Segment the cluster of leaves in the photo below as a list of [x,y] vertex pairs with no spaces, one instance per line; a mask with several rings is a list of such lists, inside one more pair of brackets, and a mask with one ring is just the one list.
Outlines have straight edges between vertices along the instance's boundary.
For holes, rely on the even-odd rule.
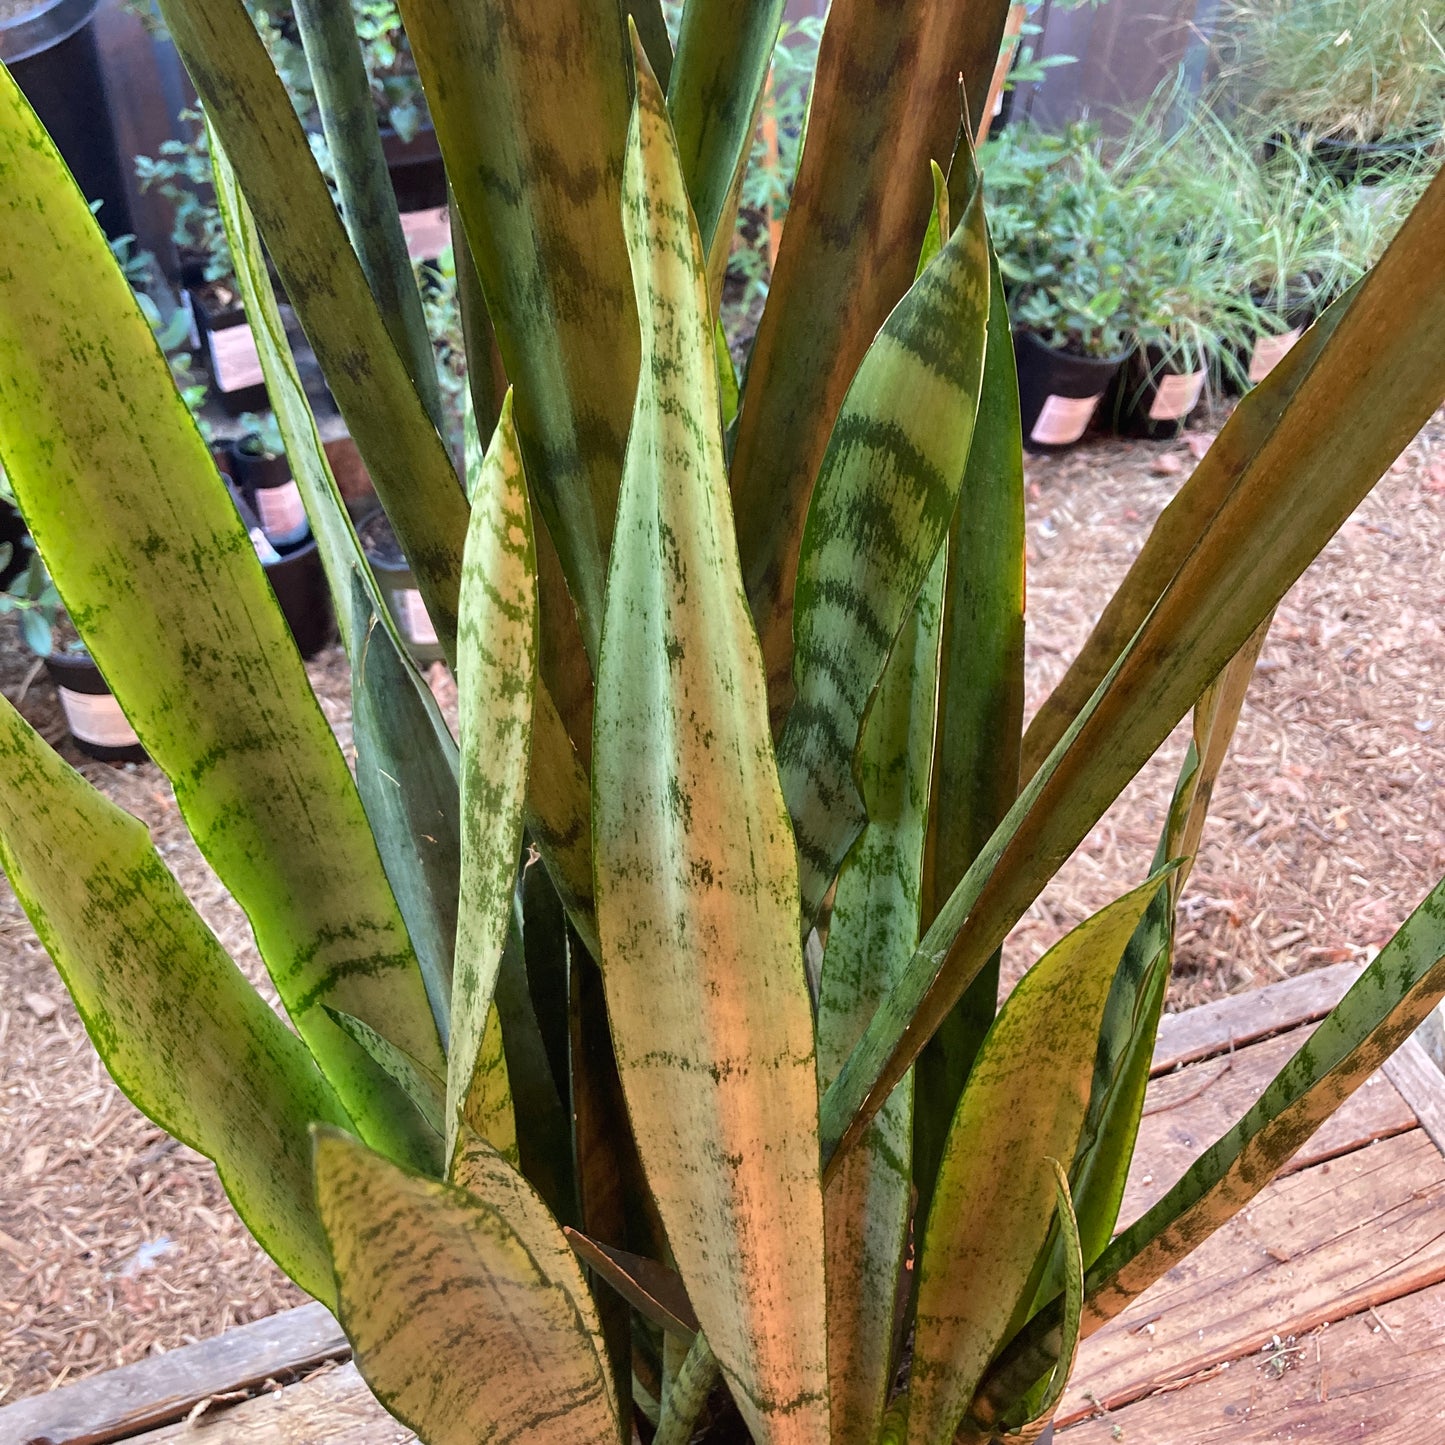
[[[1445,394],[1445,180],[1436,180],[1379,264],[1244,400],[1160,521],[1057,688],[1023,729],[1024,479],[1010,320],[959,93],[985,94],[1007,7],[920,0],[831,10],[779,257],[742,382],[717,335],[726,256],[783,0],[688,0],[674,53],[658,5],[402,4],[456,200],[456,285],[473,418],[462,485],[424,391],[433,358],[374,129],[339,125],[369,94],[354,34],[327,29],[320,85],[342,193],[378,199],[341,212],[243,0],[160,0],[210,118],[218,195],[248,317],[352,663],[353,776],[152,333],[32,111],[0,72],[0,447],[27,519],[92,652],[208,859],[245,911],[293,1030],[228,959],[138,825],[83,782],[0,700],[0,859],[114,1075],[155,1120],[211,1157],[242,1218],[299,1283],[336,1308],[377,1397],[432,1445],[521,1437],[561,1445],[625,1441],[642,1415],[661,1445],[684,1445],[700,1420],[770,1445],[1036,1437],[1055,1409],[1079,1343],[1231,1216],[1445,994],[1445,884],[1428,898],[1246,1116],[1142,1219],[1112,1239],[1168,977],[1176,901],[1271,612]],[[1065,937],[998,1006],[1000,945],[1060,866],[1192,709],[1194,738],[1144,881]],[[458,688],[455,740],[396,632],[328,466],[280,321],[268,257],[313,348],[407,558]]]
[[1306,146],[1316,141],[1445,143],[1445,4],[1440,0],[1229,0],[1224,8],[1226,65],[1242,103],[1281,128],[1294,131]]

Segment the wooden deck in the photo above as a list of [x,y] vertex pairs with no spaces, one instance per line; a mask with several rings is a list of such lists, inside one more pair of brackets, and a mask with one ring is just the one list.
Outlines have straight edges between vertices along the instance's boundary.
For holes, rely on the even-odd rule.
[[[1416,1445],[1445,1435],[1445,1079],[1413,1040],[1327,1124],[1255,1203],[1084,1345],[1058,1420],[1060,1445],[1257,1445],[1292,1440],[1315,1445]],[[326,1310],[314,1304],[200,1344],[0,1409],[0,1445],[162,1445],[404,1445],[414,1437],[380,1411],[346,1357],[345,1341]],[[1355,970],[1343,965],[1164,1020],[1123,1217],[1131,1220],[1161,1196],[1197,1154],[1233,1123],[1353,979]]]

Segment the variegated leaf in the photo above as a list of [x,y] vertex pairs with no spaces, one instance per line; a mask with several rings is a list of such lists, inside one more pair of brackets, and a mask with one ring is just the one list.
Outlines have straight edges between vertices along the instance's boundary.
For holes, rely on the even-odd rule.
[[643,332],[643,366],[615,536],[599,675],[593,763],[594,852],[604,979],[618,1065],[649,1179],[692,1303],[745,1419],[759,1441],[822,1444],[828,1439],[822,1197],[818,1174],[812,1023],[797,928],[794,849],[773,761],[759,657],[738,574],[725,472],[712,332],[701,253],[661,92],[639,53],[638,94],[624,179],[624,217]]

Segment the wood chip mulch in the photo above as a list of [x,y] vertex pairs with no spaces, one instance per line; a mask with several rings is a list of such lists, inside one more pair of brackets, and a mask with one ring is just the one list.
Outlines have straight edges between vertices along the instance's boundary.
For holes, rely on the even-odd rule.
[[[1445,572],[1445,419],[1436,417],[1281,606],[1216,795],[1201,854],[1185,896],[1171,1008],[1182,1008],[1331,962],[1369,959],[1445,869],[1445,646],[1439,617]],[[217,1333],[302,1301],[302,1297],[248,1238],[205,1159],[165,1139],[112,1085],[9,888],[0,881],[0,1403]],[[1206,438],[1195,434],[1172,445],[1103,441],[1029,464],[1029,704],[1034,707],[1059,675],[1160,510],[1185,478]],[[0,687],[62,752],[111,797],[142,819],[202,913],[248,974],[269,993],[246,921],[190,842],[167,783],[151,765],[114,767],[82,760],[67,739],[54,696],[7,621],[0,631]],[[1007,970],[1014,977],[1061,933],[1144,876],[1187,734],[1182,726],[1013,931]],[[309,667],[328,718],[349,746],[349,686],[343,654],[333,647]]]

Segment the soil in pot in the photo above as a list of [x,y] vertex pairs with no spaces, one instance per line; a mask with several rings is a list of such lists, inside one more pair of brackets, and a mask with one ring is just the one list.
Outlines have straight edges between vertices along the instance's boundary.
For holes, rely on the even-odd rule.
[[1205,367],[1187,371],[1180,370],[1155,346],[1134,351],[1114,376],[1104,408],[1104,414],[1120,434],[1159,440],[1173,439],[1183,431],[1188,416],[1200,402],[1207,376]]
[[252,434],[240,439],[233,447],[230,473],[238,489],[252,508],[267,539],[274,547],[282,548],[299,543],[309,535],[309,524],[300,492],[285,455],[268,453],[260,436]]
[[398,629],[414,659],[422,665],[443,659],[443,653],[412,573],[384,511],[378,507],[366,516],[357,527],[358,536]]
[[270,407],[254,337],[236,292],[223,282],[212,282],[186,288],[199,339],[206,358],[213,386],[226,412],[237,416],[247,411],[264,411]]
[[66,619],[54,627],[54,650],[45,660],[46,669],[55,686],[69,730],[78,750],[95,759],[110,762],[143,762],[147,755],[93,660]]
[[1014,331],[1014,342],[1024,443],[1030,451],[1047,452],[1073,445],[1084,435],[1098,404],[1120,367],[1123,356],[1101,358],[1070,354],[1050,347],[1030,332]]

